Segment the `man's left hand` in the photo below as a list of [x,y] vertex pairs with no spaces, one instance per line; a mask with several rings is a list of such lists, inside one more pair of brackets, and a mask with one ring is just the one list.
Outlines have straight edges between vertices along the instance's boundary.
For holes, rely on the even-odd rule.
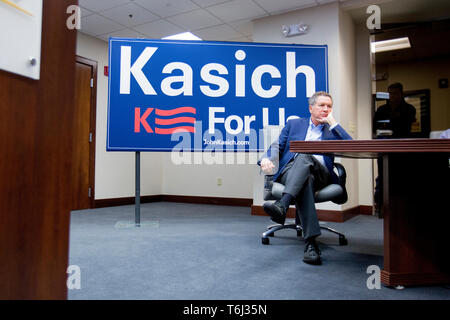
[[327,123],[331,126],[335,125],[336,123],[337,125],[337,121],[334,118],[332,114],[332,112],[330,112],[327,117],[322,119],[323,122],[321,123]]

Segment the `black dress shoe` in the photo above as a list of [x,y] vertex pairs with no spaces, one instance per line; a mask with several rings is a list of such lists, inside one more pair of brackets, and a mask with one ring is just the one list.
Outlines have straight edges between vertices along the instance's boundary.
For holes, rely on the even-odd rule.
[[304,256],[303,261],[306,263],[314,265],[321,265],[321,256],[320,258],[321,253],[319,249],[317,244],[314,242],[310,243],[307,243],[304,252]]
[[263,208],[266,213],[270,215],[272,221],[273,221],[279,224],[284,225],[286,217],[286,214],[287,208],[281,205],[279,201],[277,201],[273,203],[271,202],[267,202],[263,204]]

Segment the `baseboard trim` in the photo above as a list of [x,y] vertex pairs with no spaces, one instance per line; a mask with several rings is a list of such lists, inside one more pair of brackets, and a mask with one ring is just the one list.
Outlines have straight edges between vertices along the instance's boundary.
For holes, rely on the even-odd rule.
[[[110,207],[126,205],[131,205],[135,204],[135,197],[123,197],[119,198],[98,199],[94,201],[94,208],[99,208]],[[162,201],[162,196],[160,195],[151,195],[147,196],[141,196],[141,200],[140,198],[141,203],[145,203],[158,202]]]
[[360,210],[359,214],[364,215],[373,215],[373,206],[363,205],[361,205],[359,206]]
[[[216,205],[233,206],[238,206],[251,207],[254,199],[242,198],[232,198],[214,197],[192,196],[170,195],[152,195],[148,196],[141,196],[140,203],[163,202],[180,202],[185,203],[208,204]],[[123,197],[119,198],[99,199],[94,201],[94,208],[112,207],[117,206],[127,205],[131,205],[135,204],[135,197]]]
[[217,205],[232,206],[236,206],[251,207],[252,203],[253,203],[253,199],[243,198],[233,198],[215,197],[193,196],[168,195],[167,195],[161,195],[162,199],[161,201],[172,202],[194,203],[199,204],[208,204]]
[[[319,221],[336,222],[344,222],[360,214],[367,214],[365,213],[361,213],[361,206],[357,206],[352,208],[344,210],[327,210],[317,209],[317,213]],[[262,207],[263,206],[259,206],[251,205],[251,215],[263,215],[267,216]],[[295,208],[290,207],[287,213],[287,218],[295,218]]]
[[[186,203],[205,204],[229,206],[236,206],[251,207],[251,215],[263,215],[267,216],[261,205],[253,205],[253,199],[243,198],[208,197],[198,196],[168,195],[148,195],[146,196],[141,196],[141,203],[164,202],[175,202]],[[352,218],[359,214],[366,215],[372,215],[373,206],[360,205],[346,210],[317,210],[318,217],[320,221],[337,222],[343,222]],[[94,201],[94,208],[101,208],[135,204],[135,197],[122,197],[120,198],[99,199]],[[295,208],[290,207],[286,216],[289,218],[295,218]]]

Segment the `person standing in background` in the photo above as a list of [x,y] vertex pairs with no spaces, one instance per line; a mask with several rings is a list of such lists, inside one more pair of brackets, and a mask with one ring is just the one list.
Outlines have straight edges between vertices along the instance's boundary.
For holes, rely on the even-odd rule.
[[[384,129],[393,134],[380,136],[377,133],[377,138],[393,139],[406,138],[411,138],[411,129],[412,125],[416,120],[416,108],[404,100],[403,84],[399,83],[394,83],[388,86],[389,99],[387,103],[381,106],[376,110],[373,122],[373,129],[376,134],[378,130]],[[382,170],[383,172],[382,160],[379,158],[377,159],[379,176],[376,178],[375,193],[374,191],[375,210],[376,214],[380,217],[380,212],[383,201],[382,188],[383,183],[382,178]]]

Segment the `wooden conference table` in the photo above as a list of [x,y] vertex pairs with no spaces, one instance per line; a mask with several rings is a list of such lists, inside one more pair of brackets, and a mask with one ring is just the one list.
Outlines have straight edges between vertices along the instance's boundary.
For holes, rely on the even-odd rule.
[[383,164],[383,197],[384,239],[384,264],[381,274],[381,282],[388,286],[401,286],[440,284],[450,284],[450,260],[449,256],[450,238],[450,170],[449,166],[450,146],[450,139],[381,139],[379,140],[314,141],[292,141],[290,145],[291,152],[323,154],[333,154],[338,157],[364,159],[381,157]]

